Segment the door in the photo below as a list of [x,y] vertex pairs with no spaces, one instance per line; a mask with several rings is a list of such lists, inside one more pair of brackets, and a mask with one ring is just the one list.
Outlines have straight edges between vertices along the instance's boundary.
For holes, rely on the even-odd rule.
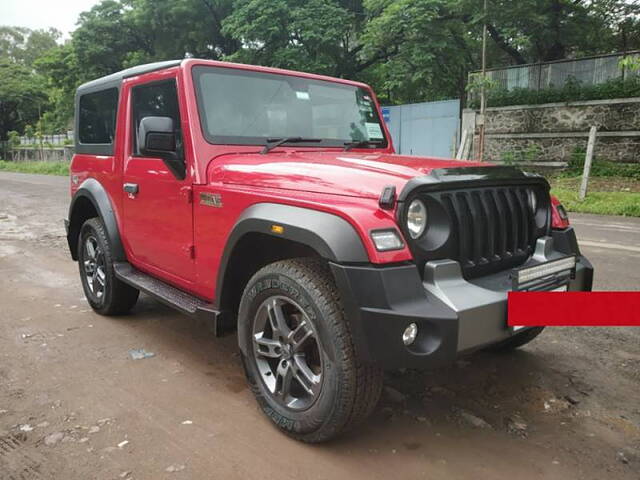
[[137,134],[140,122],[145,117],[169,117],[173,120],[174,132],[176,136],[176,152],[181,161],[186,161],[183,147],[178,96],[175,78],[131,87],[130,116],[130,144],[123,171],[124,238],[134,264],[168,280],[180,283],[193,281],[194,270],[193,231],[193,218],[190,175],[188,167],[185,180],[177,178],[162,159],[142,155],[138,149]]

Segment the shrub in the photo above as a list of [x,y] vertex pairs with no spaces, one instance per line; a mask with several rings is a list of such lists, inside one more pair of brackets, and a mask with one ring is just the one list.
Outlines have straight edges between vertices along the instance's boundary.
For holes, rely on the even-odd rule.
[[[533,90],[522,88],[516,88],[509,90],[502,88],[489,89],[487,96],[487,106],[492,107],[497,107],[515,105],[525,105],[606,99],[624,98],[640,96],[640,76],[635,76],[625,80],[618,78],[607,81],[600,84],[585,86],[573,78],[569,78],[564,86],[537,90]],[[479,108],[479,101],[476,97],[469,103],[471,108]]]

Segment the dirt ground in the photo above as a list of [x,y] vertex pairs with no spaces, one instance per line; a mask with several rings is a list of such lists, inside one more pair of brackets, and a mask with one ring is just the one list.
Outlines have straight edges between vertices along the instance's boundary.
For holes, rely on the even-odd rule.
[[[107,319],[92,313],[82,295],[77,269],[66,251],[62,222],[68,202],[66,178],[0,173],[0,480],[9,479],[385,479],[554,478],[571,479],[640,479],[640,328],[551,328],[523,350],[507,355],[481,353],[462,359],[450,368],[430,372],[398,371],[387,375],[384,395],[373,417],[358,430],[334,442],[319,446],[302,445],[278,433],[261,414],[244,381],[234,337],[212,338],[203,326],[143,296],[131,316]],[[596,289],[638,290],[640,286],[640,219],[576,215],[572,217],[586,253],[597,268]],[[142,348],[156,356],[132,360],[128,351]]]

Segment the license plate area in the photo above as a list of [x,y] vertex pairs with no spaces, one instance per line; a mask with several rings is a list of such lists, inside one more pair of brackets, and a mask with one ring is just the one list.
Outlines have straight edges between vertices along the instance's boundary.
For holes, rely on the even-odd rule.
[[512,291],[566,291],[570,280],[575,278],[577,260],[575,255],[565,257],[530,266],[513,269],[511,273],[512,287]]

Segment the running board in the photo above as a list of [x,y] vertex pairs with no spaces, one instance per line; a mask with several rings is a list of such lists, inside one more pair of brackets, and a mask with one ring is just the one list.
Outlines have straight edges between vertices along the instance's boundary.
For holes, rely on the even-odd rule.
[[153,297],[163,303],[187,315],[204,320],[216,336],[220,336],[219,321],[220,312],[212,304],[168,284],[136,269],[132,265],[127,262],[118,262],[113,265],[116,277],[125,283]]

